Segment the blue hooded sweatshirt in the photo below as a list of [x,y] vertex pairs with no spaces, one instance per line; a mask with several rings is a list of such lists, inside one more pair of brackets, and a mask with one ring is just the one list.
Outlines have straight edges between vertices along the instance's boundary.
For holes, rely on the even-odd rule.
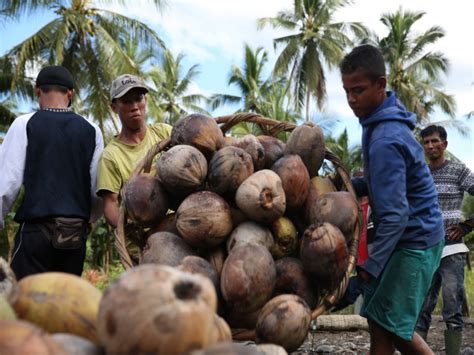
[[444,238],[443,221],[437,198],[437,192],[429,169],[425,161],[423,149],[412,133],[416,123],[416,116],[405,108],[393,92],[388,92],[385,100],[370,116],[359,119],[363,128],[362,141],[364,164],[364,177],[353,179],[354,187],[358,195],[368,195],[376,228],[373,247],[368,259],[361,267],[375,277],[379,276],[395,248],[426,249],[438,244]]

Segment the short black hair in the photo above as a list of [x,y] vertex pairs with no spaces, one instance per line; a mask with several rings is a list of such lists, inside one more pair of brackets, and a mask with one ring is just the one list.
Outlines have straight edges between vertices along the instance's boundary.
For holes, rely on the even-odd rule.
[[423,138],[433,135],[434,133],[438,133],[440,138],[444,141],[448,140],[447,139],[447,133],[444,127],[437,125],[430,125],[420,131],[420,136]]
[[44,92],[44,93],[48,93],[52,91],[61,92],[59,93],[67,94],[68,90],[69,90],[67,87],[59,85],[43,85],[39,86],[40,90]]
[[371,45],[366,44],[354,48],[350,53],[345,56],[340,64],[340,68],[341,74],[352,74],[358,70],[362,70],[373,80],[386,75],[385,64],[383,56],[381,52],[378,48]]

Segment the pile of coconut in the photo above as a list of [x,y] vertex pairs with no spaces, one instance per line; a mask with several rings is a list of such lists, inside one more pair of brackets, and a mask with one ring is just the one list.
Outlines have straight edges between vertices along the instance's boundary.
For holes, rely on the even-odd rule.
[[[240,138],[225,136],[213,118],[195,114],[181,118],[173,127],[169,144],[156,160],[154,172],[135,175],[124,186],[121,196],[128,224],[144,232],[126,236],[139,246],[138,264],[125,272],[107,288],[103,295],[85,280],[71,275],[51,273],[30,276],[20,281],[20,296],[10,303],[20,319],[29,321],[49,333],[71,334],[89,342],[87,349],[114,354],[283,354],[294,351],[305,341],[312,318],[312,311],[330,293],[339,286],[348,268],[349,248],[358,216],[358,204],[352,194],[335,185],[329,177],[317,176],[325,157],[324,135],[319,127],[305,124],[297,127],[290,133],[286,143],[274,137],[247,135]],[[13,351],[26,352],[29,348],[14,348],[25,343],[20,341],[12,345],[8,330],[26,325],[0,322],[0,353]],[[69,349],[80,348],[62,335],[56,335],[54,341]],[[251,334],[254,344],[237,343],[239,334]],[[42,346],[50,349],[54,347],[48,338]],[[32,329],[17,331],[23,334],[32,334]],[[1,345],[9,339],[10,348]]]
[[[224,135],[214,119],[203,115],[195,114],[178,119],[172,130],[170,148],[162,153],[156,161],[154,174],[140,174],[131,178],[125,186],[122,196],[129,220],[148,231],[137,244],[143,246],[139,259],[139,265],[150,264],[165,265],[194,274],[203,275],[210,281],[217,296],[217,313],[233,330],[242,329],[254,330],[256,343],[272,343],[281,345],[288,351],[294,351],[301,345],[307,334],[311,320],[311,310],[320,303],[322,297],[339,286],[348,266],[350,244],[358,216],[358,204],[353,195],[346,191],[338,191],[330,178],[317,176],[325,157],[324,134],[318,126],[304,124],[295,128],[289,135],[286,143],[272,136],[247,135],[237,138]],[[191,332],[204,331],[204,323],[187,317],[183,322],[192,324]],[[150,307],[143,304],[145,298],[136,293],[143,312],[136,316],[142,322]],[[138,283],[146,290],[150,279]],[[124,309],[124,313],[129,319],[130,311]],[[126,327],[130,335],[130,319]],[[125,307],[126,301],[116,307]]]

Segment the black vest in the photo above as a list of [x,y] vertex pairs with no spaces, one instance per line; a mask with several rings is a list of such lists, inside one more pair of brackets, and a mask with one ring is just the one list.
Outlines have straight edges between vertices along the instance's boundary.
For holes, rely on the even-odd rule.
[[24,192],[24,198],[15,218],[16,222],[32,221],[61,216],[66,217],[76,217],[89,220],[91,209],[91,184],[90,169],[95,147],[95,128],[82,117],[72,112],[51,112],[42,110],[34,114],[29,120],[26,127],[27,133],[27,148],[24,174],[23,178]]

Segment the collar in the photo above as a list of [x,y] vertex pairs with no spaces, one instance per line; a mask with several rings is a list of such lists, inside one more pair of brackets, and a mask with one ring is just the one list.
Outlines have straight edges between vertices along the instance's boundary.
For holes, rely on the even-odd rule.
[[72,111],[72,109],[68,107],[69,108],[43,108],[40,110],[46,111],[59,113],[70,112]]

